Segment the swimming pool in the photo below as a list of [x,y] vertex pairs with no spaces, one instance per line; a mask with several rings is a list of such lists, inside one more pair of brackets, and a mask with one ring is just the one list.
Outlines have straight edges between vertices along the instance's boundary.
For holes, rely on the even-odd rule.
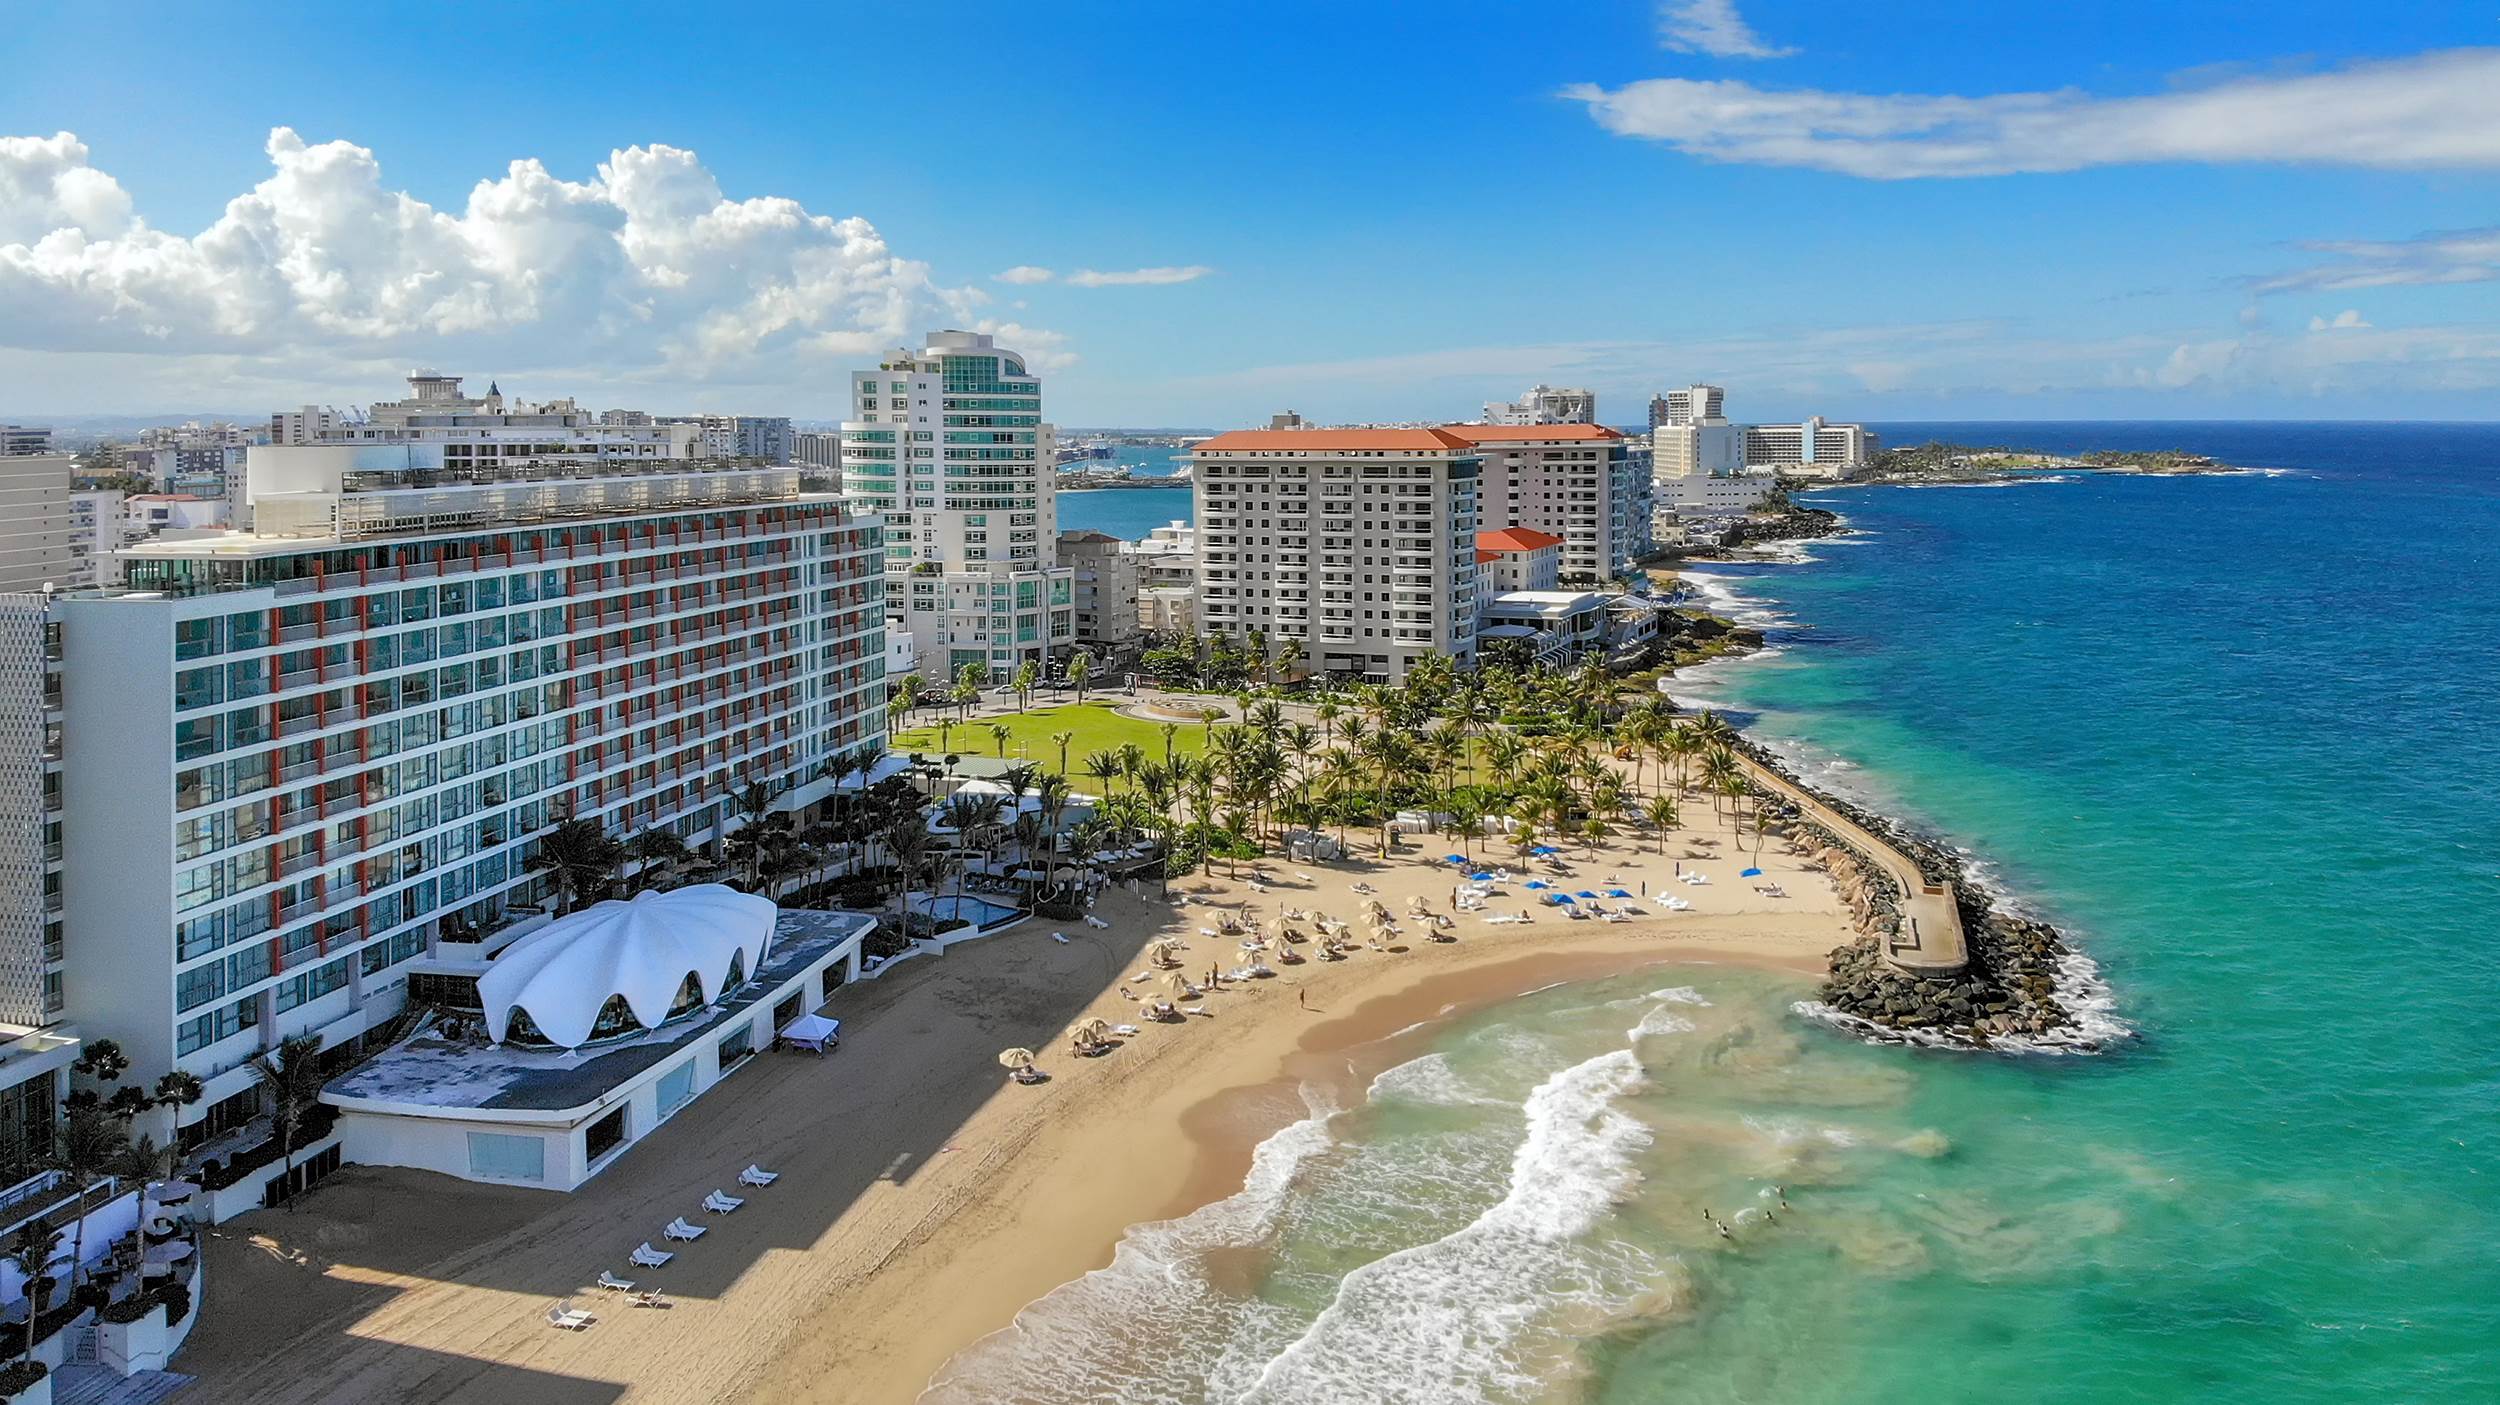
[[987,928],[1022,915],[1022,909],[997,904],[977,897],[948,895],[938,896],[916,895],[910,901],[911,910],[939,920],[959,918],[976,927]]

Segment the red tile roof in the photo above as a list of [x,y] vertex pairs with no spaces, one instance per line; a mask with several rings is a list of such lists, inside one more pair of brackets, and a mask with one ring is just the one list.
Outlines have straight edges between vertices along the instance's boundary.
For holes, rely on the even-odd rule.
[[1587,424],[1509,425],[1472,424],[1452,424],[1445,427],[1448,432],[1472,444],[1525,442],[1618,440],[1624,437],[1620,432],[1606,426]]
[[1471,442],[1441,429],[1320,429],[1232,431],[1194,445],[1196,452],[1226,452],[1292,450],[1326,453],[1356,450],[1395,450],[1441,452],[1469,449]]
[[1563,544],[1565,538],[1533,529],[1514,527],[1498,530],[1478,531],[1476,541],[1479,552],[1504,553],[1530,551],[1559,546]]

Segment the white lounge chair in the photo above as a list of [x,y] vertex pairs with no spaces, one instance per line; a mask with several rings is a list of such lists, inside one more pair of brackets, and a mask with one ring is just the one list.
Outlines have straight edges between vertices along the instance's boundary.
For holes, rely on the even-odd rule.
[[655,1268],[665,1265],[675,1257],[674,1252],[656,1250],[645,1241],[629,1256],[631,1262],[638,1267]]
[[632,1305],[637,1308],[668,1309],[675,1305],[661,1290],[646,1290],[633,1296]]
[[1070,940],[1064,932],[1054,931],[1048,935],[1051,939],[1060,944],[1069,944]]
[[569,1330],[584,1330],[596,1320],[594,1315],[586,1311],[573,1308],[567,1300],[550,1306],[546,1314],[546,1319],[551,1326]]
[[664,1236],[671,1241],[690,1242],[698,1239],[708,1232],[706,1228],[692,1224],[679,1217],[672,1220],[664,1229]]
[[746,1202],[741,1198],[729,1196],[716,1188],[702,1201],[702,1207],[711,1213],[724,1214],[734,1212]]
[[606,1270],[601,1270],[596,1281],[597,1286],[603,1289],[622,1292],[631,1292],[635,1287],[635,1283],[631,1280],[621,1278]]
[[779,1177],[779,1173],[766,1171],[753,1163],[739,1174],[738,1180],[743,1185],[757,1187],[771,1186]]

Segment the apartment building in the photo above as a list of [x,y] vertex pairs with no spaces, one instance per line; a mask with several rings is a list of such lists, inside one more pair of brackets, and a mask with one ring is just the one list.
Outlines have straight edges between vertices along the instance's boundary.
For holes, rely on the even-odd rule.
[[1075,637],[1079,645],[1106,651],[1122,649],[1137,642],[1142,633],[1139,603],[1141,580],[1140,560],[1126,549],[1129,543],[1096,530],[1062,533],[1058,540],[1059,559],[1074,573]]
[[[44,610],[59,652],[51,838],[61,914],[51,978],[82,1031],[118,1039],[140,1087],[175,1069],[205,1081],[196,1105],[148,1114],[140,1129],[191,1148],[261,1109],[250,1059],[288,1035],[352,1042],[403,1009],[411,964],[449,944],[466,947],[546,907],[552,890],[531,859],[555,823],[582,817],[620,836],[661,829],[701,846],[738,824],[735,795],[751,783],[774,788],[784,809],[822,799],[826,761],[884,741],[883,538],[879,520],[799,488],[799,470],[707,456],[455,454],[479,440],[256,447],[247,470],[254,529],[144,541],[124,553],[125,587],[62,596]],[[14,614],[0,608],[0,684],[10,680]],[[0,951],[0,996],[21,979],[13,949]]]
[[1590,389],[1552,387],[1540,383],[1532,387],[1515,402],[1485,402],[1482,420],[1487,424],[1512,426],[1596,423],[1596,395]]
[[696,420],[705,444],[715,454],[753,458],[776,463],[790,461],[794,454],[795,438],[790,418],[726,415],[705,415]]
[[66,585],[74,567],[71,542],[71,495],[74,460],[70,454],[44,452],[0,455],[0,593],[34,592],[48,585]]
[[815,471],[809,478],[833,485],[830,490],[838,490],[841,463],[840,436],[837,432],[799,431],[792,434],[792,460]]
[[1448,429],[1298,429],[1231,432],[1197,443],[1190,456],[1199,551],[1199,629],[1205,634],[1295,642],[1302,650],[1303,667],[1315,672],[1398,682],[1420,657],[1442,655],[1470,665],[1475,651],[1475,539],[1482,454],[1473,442]]
[[1448,425],[1443,430],[1473,447],[1482,459],[1477,521],[1485,531],[1522,526],[1563,538],[1561,573],[1567,578],[1596,582],[1621,576],[1648,548],[1651,491],[1648,480],[1632,462],[1622,434],[1604,426],[1579,423],[1530,425]]
[[1028,660],[1046,666],[1075,646],[1074,574],[1058,563],[1054,428],[1043,420],[1041,385],[1018,353],[997,347],[989,334],[945,330],[930,335],[922,348],[889,352],[876,370],[852,373],[853,417],[840,425],[844,496],[862,509],[886,516],[889,628],[913,635],[913,656],[922,670],[948,679],[973,663],[1002,678]]
[[339,428],[341,417],[333,410],[326,406],[304,405],[295,410],[274,412],[270,419],[268,433],[269,443],[280,445],[300,445],[318,442]]
[[52,431],[47,427],[0,424],[0,457],[11,457],[48,454],[52,452]]
[[1150,530],[1145,538],[1124,545],[1124,551],[1134,559],[1138,573],[1138,606],[1141,634],[1194,634],[1197,622],[1198,546],[1196,527],[1179,520]]
[[1652,430],[1667,425],[1724,423],[1725,390],[1715,385],[1697,384],[1664,392],[1650,401],[1649,423]]

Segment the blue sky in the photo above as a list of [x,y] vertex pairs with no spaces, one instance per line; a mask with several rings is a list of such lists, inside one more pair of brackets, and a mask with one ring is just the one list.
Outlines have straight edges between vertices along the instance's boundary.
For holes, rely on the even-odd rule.
[[1714,378],[1742,417],[2493,418],[2500,395],[2500,14],[2484,9],[2303,3],[2053,6],[1674,0],[1664,5],[1340,4],[817,6],[594,6],[255,7],[248,21],[196,4],[15,7],[0,49],[0,415],[220,410],[385,398],[403,366],[424,361],[591,403],[838,417],[843,370],[930,326],[988,324],[1048,368],[1051,414],[1063,423],[1244,424],[1288,405],[1325,419],[1455,417],[1537,380],[1596,385],[1608,419],[1635,421],[1650,389]]

